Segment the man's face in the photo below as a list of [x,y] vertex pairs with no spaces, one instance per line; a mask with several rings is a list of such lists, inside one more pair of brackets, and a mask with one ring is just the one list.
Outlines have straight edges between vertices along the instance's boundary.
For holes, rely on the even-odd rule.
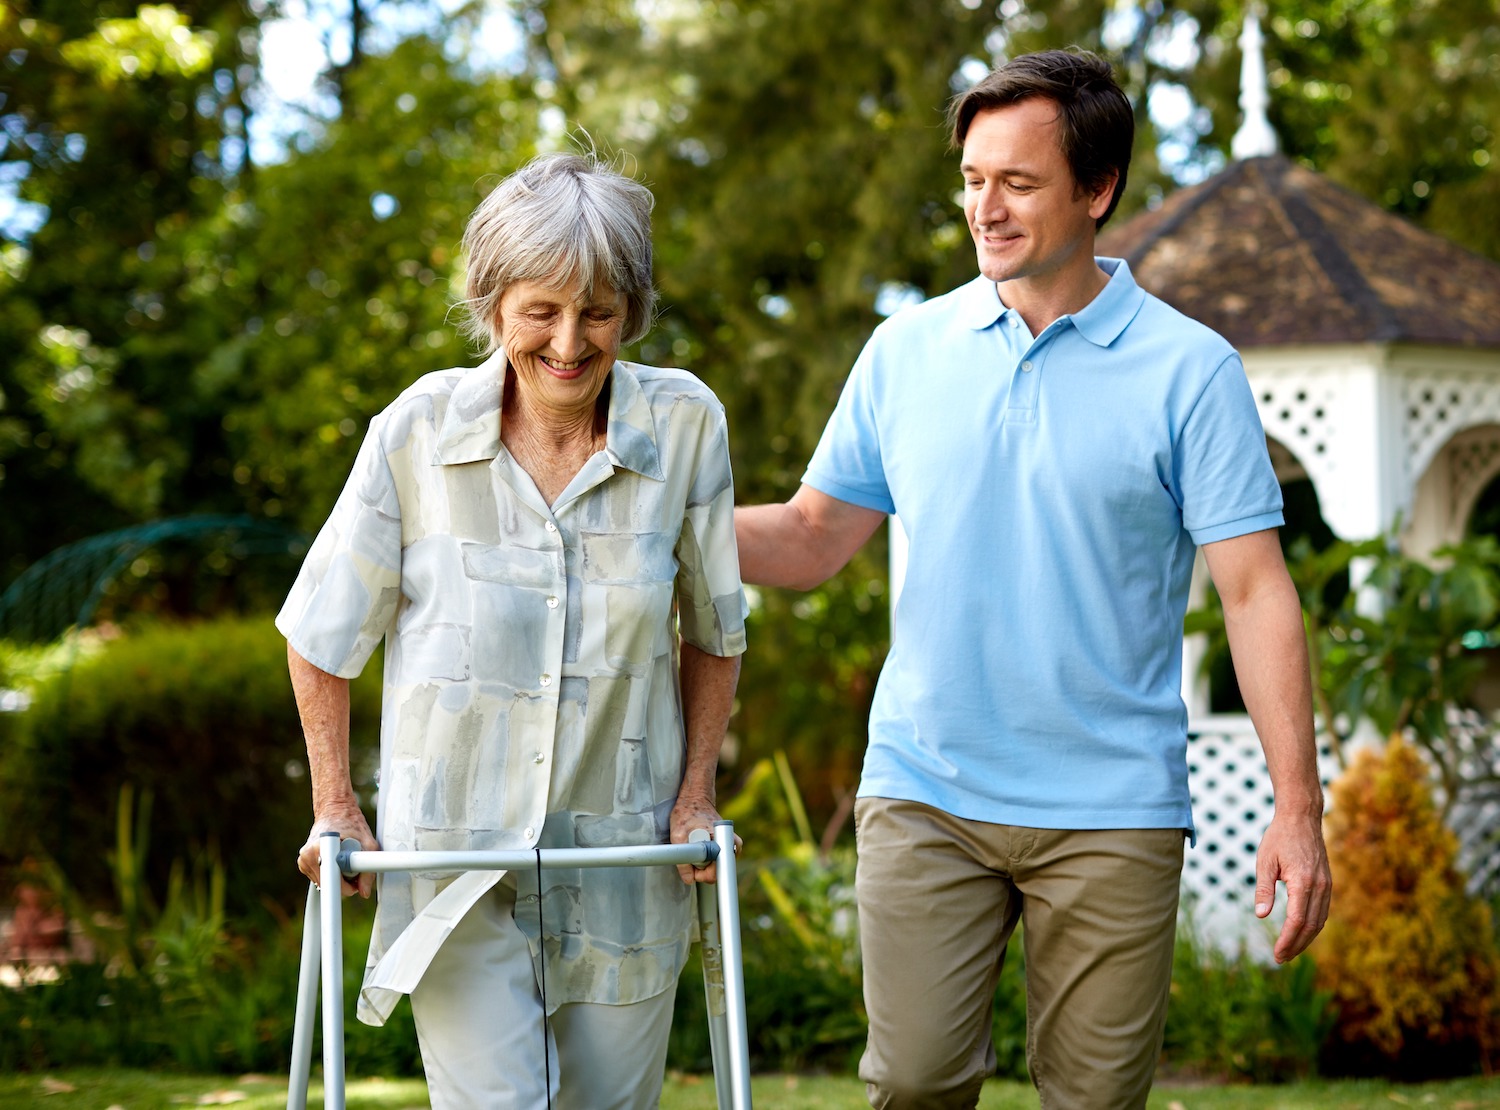
[[963,143],[961,170],[964,181],[964,209],[982,275],[997,282],[1027,279],[1046,281],[1092,265],[1095,221],[1108,207],[1113,181],[1094,196],[1079,188],[1060,147],[1060,109],[1054,100],[1035,97],[1002,108],[983,111],[974,117]]

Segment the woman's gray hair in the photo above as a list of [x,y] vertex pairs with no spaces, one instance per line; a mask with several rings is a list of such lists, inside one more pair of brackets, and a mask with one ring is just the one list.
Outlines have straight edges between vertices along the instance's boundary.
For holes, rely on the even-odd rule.
[[505,178],[480,204],[468,222],[462,243],[468,261],[462,332],[489,356],[500,346],[499,303],[507,287],[521,280],[568,285],[579,282],[589,296],[601,281],[625,297],[627,308],[621,339],[626,345],[644,336],[652,325],[657,295],[653,285],[650,215],[655,199],[646,187],[606,165],[593,153],[546,153]]

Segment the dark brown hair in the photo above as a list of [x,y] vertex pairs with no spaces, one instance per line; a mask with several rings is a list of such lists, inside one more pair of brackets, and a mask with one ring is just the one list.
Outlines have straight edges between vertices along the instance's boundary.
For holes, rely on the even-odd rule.
[[1131,104],[1115,80],[1109,64],[1099,56],[1082,50],[1053,50],[1019,56],[998,67],[971,88],[953,98],[948,109],[953,147],[961,148],[974,117],[983,111],[1007,107],[1035,97],[1053,100],[1060,108],[1061,148],[1078,187],[1092,194],[1105,184],[1113,173],[1119,174],[1106,212],[1095,221],[1100,228],[1114,211],[1125,188],[1134,135],[1134,116]]

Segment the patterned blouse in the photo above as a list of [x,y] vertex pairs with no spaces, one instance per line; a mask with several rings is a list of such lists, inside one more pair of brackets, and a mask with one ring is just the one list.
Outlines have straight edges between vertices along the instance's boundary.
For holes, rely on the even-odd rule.
[[[707,387],[687,372],[616,362],[609,381],[606,447],[590,458],[550,508],[500,440],[503,353],[475,368],[440,371],[421,378],[373,421],[348,481],[275,623],[303,658],[335,676],[354,677],[386,638],[377,836],[387,850],[481,850],[664,843],[683,771],[685,744],[677,670],[678,638],[716,657],[743,653],[745,612],[732,521],[733,495],[723,408]],[[539,908],[535,872],[517,873],[517,921],[545,966],[549,1010],[570,1000],[628,1005],[672,988],[687,953],[691,891],[670,867],[548,870]],[[381,875],[376,922],[358,1016],[381,1025],[467,909],[502,878],[500,872]]]

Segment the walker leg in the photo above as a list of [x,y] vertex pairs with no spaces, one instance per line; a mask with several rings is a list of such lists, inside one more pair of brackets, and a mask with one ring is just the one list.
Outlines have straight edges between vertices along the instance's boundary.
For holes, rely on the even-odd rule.
[[317,887],[310,883],[305,913],[288,1091],[287,1110],[305,1110],[311,1065],[313,1023],[316,1017],[320,952],[319,913],[320,908]]
[[727,1010],[724,984],[723,953],[720,935],[716,888],[707,884],[698,884],[696,888],[698,903],[700,931],[700,951],[709,1029],[712,1066],[715,1083],[718,1110],[732,1110],[731,1081],[729,1067]]
[[721,821],[714,826],[714,838],[719,847],[716,884],[726,1006],[731,1106],[732,1110],[751,1110],[748,1042],[733,826],[731,822]]
[[324,1110],[345,1110],[344,1041],[342,987],[342,878],[337,858],[340,847],[339,833],[324,833],[320,845],[321,865],[319,885],[322,903],[321,923],[322,943],[324,1092]]

